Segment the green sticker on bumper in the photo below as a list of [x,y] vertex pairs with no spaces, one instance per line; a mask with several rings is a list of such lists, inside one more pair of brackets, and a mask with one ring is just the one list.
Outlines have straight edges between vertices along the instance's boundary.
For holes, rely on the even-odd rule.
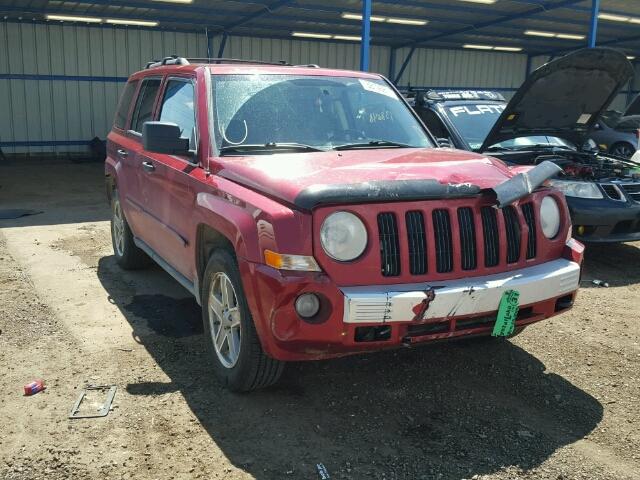
[[511,335],[515,329],[515,324],[519,309],[519,292],[515,290],[508,290],[504,292],[500,302],[496,322],[491,336],[501,337],[499,336],[505,337]]

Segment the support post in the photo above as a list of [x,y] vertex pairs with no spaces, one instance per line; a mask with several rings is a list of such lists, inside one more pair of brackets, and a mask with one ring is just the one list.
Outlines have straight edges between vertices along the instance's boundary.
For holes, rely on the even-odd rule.
[[532,57],[531,55],[527,55],[526,65],[525,74],[525,79],[528,77],[531,72],[532,62]]
[[394,81],[394,85],[398,85],[401,78],[411,59],[417,47],[413,46],[408,53]]
[[208,27],[205,28],[206,40],[207,43],[206,48],[206,54],[207,58],[212,58],[212,37]]
[[224,32],[222,36],[221,42],[219,48],[217,58],[223,58],[224,52],[228,37],[229,36],[227,32]]
[[588,40],[588,47],[593,48],[596,46],[597,38],[598,16],[599,12],[600,0],[592,0],[591,13],[590,26]]
[[370,51],[370,34],[371,0],[362,0],[362,21],[361,38],[360,61],[360,71],[369,71]]
[[396,55],[397,49],[391,46],[390,51],[389,64],[388,75],[388,79],[392,82],[394,82],[395,73],[396,61]]

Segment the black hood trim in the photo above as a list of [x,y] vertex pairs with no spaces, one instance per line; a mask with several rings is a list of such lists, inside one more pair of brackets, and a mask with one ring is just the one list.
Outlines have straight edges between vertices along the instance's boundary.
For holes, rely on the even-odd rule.
[[614,49],[598,47],[578,50],[544,65],[533,72],[525,81],[512,98],[485,140],[479,151],[485,151],[488,147],[507,140],[523,136],[544,135],[556,136],[570,141],[579,147],[583,144],[596,121],[634,74],[633,67],[624,54]]
[[310,210],[322,205],[341,204],[375,203],[384,202],[445,199],[471,197],[480,194],[481,190],[478,186],[469,183],[455,184],[443,184],[434,179],[424,180],[389,180],[347,184],[325,185],[314,185],[303,190],[295,197],[294,204],[301,209]]

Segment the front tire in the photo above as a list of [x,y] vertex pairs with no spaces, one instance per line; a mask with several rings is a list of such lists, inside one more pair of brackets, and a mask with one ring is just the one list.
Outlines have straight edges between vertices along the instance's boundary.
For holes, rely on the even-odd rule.
[[143,268],[149,265],[151,262],[150,258],[140,249],[135,244],[131,230],[124,214],[117,190],[114,190],[112,195],[111,208],[112,213],[111,224],[111,233],[114,255],[118,264],[125,270],[131,270]]
[[237,392],[246,392],[269,386],[277,382],[284,369],[284,363],[268,356],[263,352],[243,290],[239,270],[235,258],[225,250],[217,250],[211,257],[206,268],[202,284],[202,308],[205,339],[215,374],[228,389]]

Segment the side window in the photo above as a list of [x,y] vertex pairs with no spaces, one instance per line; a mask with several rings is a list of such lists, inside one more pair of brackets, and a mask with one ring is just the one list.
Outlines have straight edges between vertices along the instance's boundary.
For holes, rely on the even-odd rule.
[[121,96],[117,111],[115,116],[114,123],[115,127],[122,129],[126,127],[127,118],[131,103],[137,87],[139,81],[131,81],[127,83]]
[[182,137],[188,137],[191,141],[191,149],[195,148],[195,119],[194,96],[194,87],[192,81],[176,80],[170,79],[167,84],[161,108],[161,111],[159,120],[163,122],[171,122],[176,124],[181,128]]
[[141,134],[143,124],[148,121],[152,121],[154,102],[158,92],[161,83],[160,79],[153,78],[143,80],[137,100],[133,115],[130,129]]

